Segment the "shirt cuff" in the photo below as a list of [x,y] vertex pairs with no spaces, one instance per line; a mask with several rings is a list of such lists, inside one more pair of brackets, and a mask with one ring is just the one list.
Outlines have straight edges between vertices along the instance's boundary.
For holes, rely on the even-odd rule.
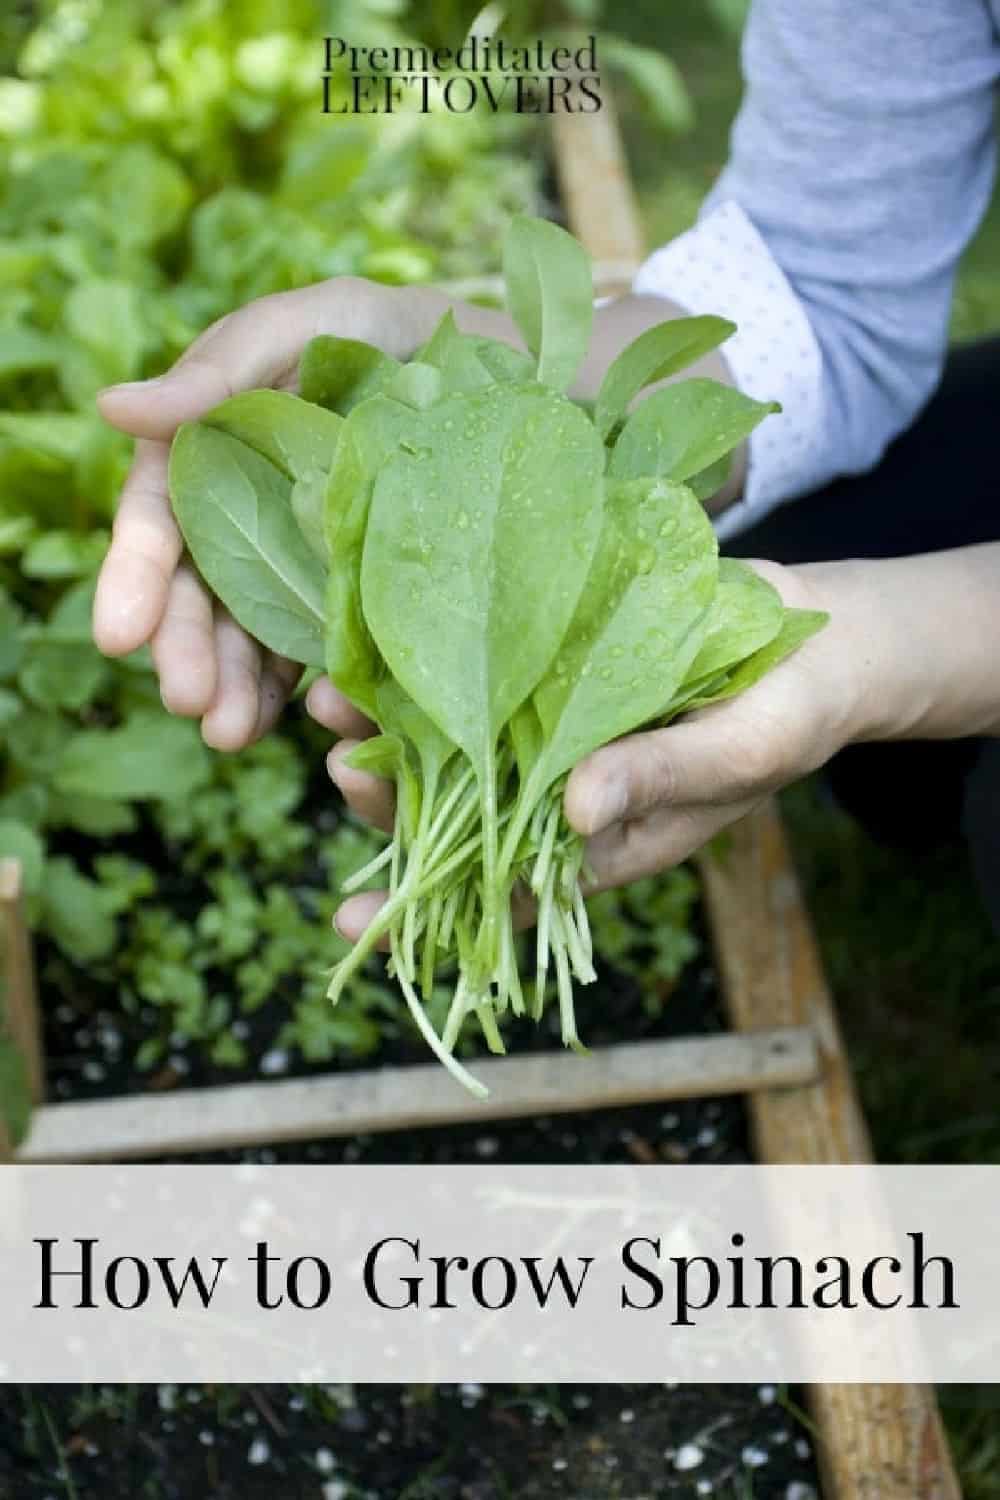
[[778,400],[783,412],[767,417],[750,437],[748,469],[743,498],[729,507],[715,522],[720,540],[739,533],[776,506],[809,488],[822,435],[822,360],[819,346],[803,306],[757,230],[737,202],[728,200],[718,205],[692,228],[652,254],[638,270],[633,284],[636,293],[671,297],[693,314],[709,313],[729,318],[738,328],[721,349],[737,388],[756,400]]

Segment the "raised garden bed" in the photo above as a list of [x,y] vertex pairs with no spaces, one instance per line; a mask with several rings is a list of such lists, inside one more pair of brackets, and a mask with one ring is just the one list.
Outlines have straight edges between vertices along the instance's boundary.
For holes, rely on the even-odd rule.
[[0,1480],[18,1500],[40,1500],[66,1491],[54,1437],[67,1444],[77,1500],[129,1495],[151,1500],[273,1500],[470,1500],[683,1500],[704,1495],[719,1500],[810,1500],[818,1493],[810,1446],[793,1397],[773,1387],[560,1386],[547,1388],[467,1385],[436,1387],[95,1387],[76,1393],[64,1387],[35,1387],[23,1403],[11,1392],[0,1392]]

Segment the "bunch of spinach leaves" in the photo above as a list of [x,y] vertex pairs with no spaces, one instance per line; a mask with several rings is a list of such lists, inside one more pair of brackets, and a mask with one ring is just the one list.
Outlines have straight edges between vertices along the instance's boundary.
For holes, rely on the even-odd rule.
[[[560,792],[571,766],[608,740],[742,691],[822,625],[824,615],[785,608],[774,589],[740,562],[719,562],[714,534],[700,501],[723,481],[732,450],[773,408],[708,380],[662,385],[630,414],[633,398],[724,341],[733,325],[711,316],[670,321],[646,331],[611,363],[593,404],[566,395],[591,337],[592,284],[587,255],[571,236],[543,220],[514,219],[503,253],[508,306],[530,354],[459,331],[450,313],[406,365],[353,340],[319,337],[302,356],[299,395],[262,391],[238,395],[177,433],[170,459],[171,496],[190,551],[206,580],[242,625],[274,651],[324,669],[382,731],[354,751],[353,763],[396,781],[395,836],[355,880],[387,870],[389,897],[351,953],[336,966],[329,993],[335,1001],[382,936],[388,936],[393,970],[426,1041],[460,1082],[482,1091],[452,1053],[464,1018],[475,1014],[492,1049],[502,1050],[497,1015],[543,1012],[549,968],[554,968],[563,1041],[578,1047],[571,982],[594,979],[591,936],[581,889],[584,845],[563,820]],[[515,956],[510,898],[518,881],[530,885],[538,904],[536,976],[530,1000],[524,995]],[[423,1008],[445,963],[457,963],[458,979],[441,1035]]]

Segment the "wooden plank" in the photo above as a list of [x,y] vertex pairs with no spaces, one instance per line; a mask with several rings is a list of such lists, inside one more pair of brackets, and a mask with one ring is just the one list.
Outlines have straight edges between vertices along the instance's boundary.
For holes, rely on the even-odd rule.
[[[615,107],[606,80],[602,79],[602,109],[591,114],[556,113],[552,118],[556,169],[568,224],[596,262],[616,264],[624,268],[619,287],[628,287],[632,271],[643,259],[643,237],[638,208],[624,156]],[[617,290],[613,283],[601,290]]]
[[[724,853],[703,855],[700,864],[724,997],[733,1027],[809,1026],[821,1047],[822,1071],[817,1081],[783,1091],[757,1091],[747,1100],[759,1159],[769,1163],[831,1164],[873,1161],[872,1148],[829,988],[776,807],[770,802],[732,829]],[[818,1384],[810,1389],[810,1404],[819,1436],[819,1455],[826,1493],[837,1500],[960,1500],[960,1492],[933,1389],[919,1386]]]
[[562,1051],[483,1060],[474,1070],[492,1092],[485,1105],[445,1078],[439,1065],[367,1070],[296,1080],[245,1084],[49,1105],[35,1111],[29,1136],[17,1155],[22,1163],[113,1161],[284,1141],[549,1114],[796,1085],[817,1075],[818,1055],[812,1034],[801,1028],[771,1030],[619,1045],[594,1050],[586,1060]]
[[[788,1091],[758,1091],[751,1096],[750,1107],[759,1160],[768,1163],[864,1162],[872,1159],[870,1140],[795,873],[774,806],[769,804],[735,830],[727,860],[701,860],[715,948],[731,1019],[736,1028],[804,1024],[815,1028],[823,1058],[822,1082]],[[830,1500],[959,1500],[960,1494],[933,1390],[888,1385],[844,1386],[821,1384],[811,1389],[811,1404],[818,1431],[825,1492]],[[557,168],[569,225],[596,259],[638,264],[644,253],[643,234],[609,92],[603,82],[604,108],[597,114],[554,117]]]
[[769,1163],[843,1163],[872,1161],[870,1137],[856,1093],[839,1026],[777,810],[771,802],[729,831],[724,853],[703,855],[700,863],[719,973],[729,1018],[735,1028],[806,1025],[813,1027],[820,1045],[824,1068],[822,1082],[807,1088],[751,1099],[749,1106],[760,1159]]
[[39,1103],[44,1095],[44,1060],[41,1023],[31,941],[23,909],[22,873],[18,861],[9,858],[0,860],[0,945],[4,974],[4,989],[0,1011],[0,1022],[24,1058],[33,1100]]
[[[12,1044],[23,1059],[33,1100],[38,1103],[44,1092],[44,1074],[41,1029],[31,943],[23,911],[21,867],[15,859],[0,859],[0,1033],[7,1044]],[[6,1122],[0,1115],[0,1163],[13,1160],[15,1152]]]

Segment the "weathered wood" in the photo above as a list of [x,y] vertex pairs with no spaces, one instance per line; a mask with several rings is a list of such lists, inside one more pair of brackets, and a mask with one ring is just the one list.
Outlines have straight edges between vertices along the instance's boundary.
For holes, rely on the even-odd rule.
[[[732,1024],[738,1029],[775,1025],[808,1025],[815,1029],[824,1062],[821,1082],[785,1091],[756,1091],[749,1102],[759,1160],[766,1163],[852,1163],[872,1160],[870,1140],[796,876],[774,806],[768,805],[734,830],[727,858],[701,860],[716,955]],[[820,1384],[811,1388],[811,1405],[817,1426],[825,1492],[830,1500],[961,1500],[933,1390],[890,1385],[844,1386]],[[611,100],[604,85],[604,108],[597,114],[554,117],[557,168],[569,224],[594,257],[604,261],[637,264],[644,254],[643,234]]]
[[18,860],[0,858],[0,964],[2,968],[2,986],[0,990],[0,1027],[23,1057],[32,1098],[37,1104],[44,1096],[44,1068],[41,1023],[31,941],[23,909],[22,873]]
[[[787,1090],[756,1091],[747,1100],[759,1159],[768,1163],[829,1164],[871,1162],[872,1148],[833,1003],[777,810],[770,802],[732,829],[723,853],[703,855],[700,863],[723,994],[733,1027],[809,1026],[817,1038],[823,1066],[818,1080]],[[819,1436],[819,1456],[827,1495],[836,1500],[960,1500],[960,1493],[933,1390],[921,1386],[817,1384],[810,1389],[810,1403]]]
[[782,1029],[628,1044],[596,1049],[586,1060],[562,1051],[484,1060],[474,1070],[492,1092],[486,1104],[444,1081],[440,1065],[365,1070],[299,1080],[274,1081],[50,1105],[37,1110],[17,1160],[27,1163],[111,1161],[275,1142],[530,1116],[796,1085],[817,1075],[818,1057],[814,1039],[806,1029]]
[[730,830],[721,853],[707,853],[700,862],[722,992],[731,1022],[736,1029],[769,1025],[813,1027],[822,1052],[824,1070],[821,1084],[781,1093],[755,1096],[749,1103],[760,1160],[770,1163],[844,1163],[872,1161],[870,1138],[856,1093],[839,1026],[779,817],[771,803]]
[[[628,286],[631,272],[643,258],[643,238],[637,202],[626,165],[614,104],[604,79],[602,83],[602,109],[591,114],[556,113],[552,118],[556,167],[562,200],[569,225],[595,261],[616,264],[622,268],[621,287]],[[615,290],[613,284],[601,290]]]

